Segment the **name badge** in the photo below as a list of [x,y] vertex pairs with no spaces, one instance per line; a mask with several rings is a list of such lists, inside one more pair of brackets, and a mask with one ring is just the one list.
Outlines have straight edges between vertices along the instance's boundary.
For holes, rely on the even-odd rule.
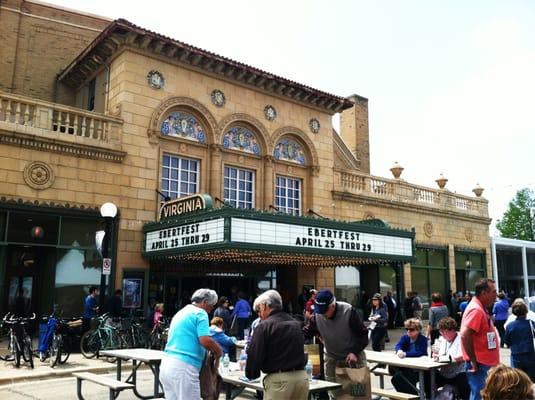
[[496,349],[497,347],[497,342],[496,333],[494,332],[487,332],[487,339],[488,349]]

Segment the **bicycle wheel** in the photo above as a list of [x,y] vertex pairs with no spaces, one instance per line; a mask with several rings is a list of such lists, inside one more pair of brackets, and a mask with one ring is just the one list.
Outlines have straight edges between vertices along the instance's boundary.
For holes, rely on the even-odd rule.
[[34,367],[33,352],[33,347],[31,338],[27,335],[26,335],[23,340],[23,349],[22,354],[25,362],[29,363],[31,368],[33,369]]
[[65,364],[67,361],[70,355],[70,351],[71,347],[70,344],[70,339],[63,336],[61,336],[61,341],[59,361],[60,364]]
[[20,363],[21,355],[20,346],[18,342],[18,340],[15,335],[12,335],[10,339],[10,343],[9,343],[12,361],[13,361],[16,368],[20,368]]
[[80,343],[80,350],[83,356],[87,358],[92,358],[96,356],[100,348],[100,339],[98,335],[98,331],[94,330],[90,330],[83,334]]
[[55,334],[54,335],[49,350],[50,361],[50,365],[52,368],[56,366],[59,361],[61,352],[61,335]]

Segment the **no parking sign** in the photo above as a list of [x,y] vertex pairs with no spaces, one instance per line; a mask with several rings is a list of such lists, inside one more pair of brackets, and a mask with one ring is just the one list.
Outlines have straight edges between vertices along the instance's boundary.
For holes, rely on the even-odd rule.
[[102,274],[105,275],[111,275],[111,258],[104,258],[103,261]]

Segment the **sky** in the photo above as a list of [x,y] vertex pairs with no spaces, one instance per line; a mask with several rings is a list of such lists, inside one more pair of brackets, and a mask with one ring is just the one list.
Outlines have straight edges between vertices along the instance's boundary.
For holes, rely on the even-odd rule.
[[405,168],[402,178],[409,182],[430,187],[437,187],[435,181],[441,173],[449,180],[446,189],[469,196],[478,182],[485,190],[482,196],[489,200],[489,215],[493,220],[490,234],[496,234],[494,224],[503,214],[517,190],[526,187],[535,190],[534,160],[532,154],[535,144],[535,1],[453,0],[389,0],[272,0],[268,1],[214,0],[171,1],[157,0],[138,2],[115,0],[49,0],[47,2],[111,18],[124,18],[135,24],[190,44],[327,92],[341,96],[358,94],[369,99],[371,174],[391,178],[390,169],[396,160]]

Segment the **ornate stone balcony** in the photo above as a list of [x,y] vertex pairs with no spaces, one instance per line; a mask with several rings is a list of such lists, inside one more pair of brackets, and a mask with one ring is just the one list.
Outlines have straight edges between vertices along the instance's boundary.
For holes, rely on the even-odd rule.
[[445,189],[434,189],[409,183],[401,179],[391,179],[353,172],[335,170],[335,185],[334,196],[340,198],[350,198],[365,202],[379,203],[402,208],[412,208],[417,207],[441,213],[454,213],[458,215],[488,220],[488,202],[485,198],[467,196],[453,193]]
[[121,147],[121,135],[123,121],[118,118],[58,104],[12,94],[0,91],[0,143],[37,149],[87,158],[105,160],[115,162],[122,162],[126,154]]

